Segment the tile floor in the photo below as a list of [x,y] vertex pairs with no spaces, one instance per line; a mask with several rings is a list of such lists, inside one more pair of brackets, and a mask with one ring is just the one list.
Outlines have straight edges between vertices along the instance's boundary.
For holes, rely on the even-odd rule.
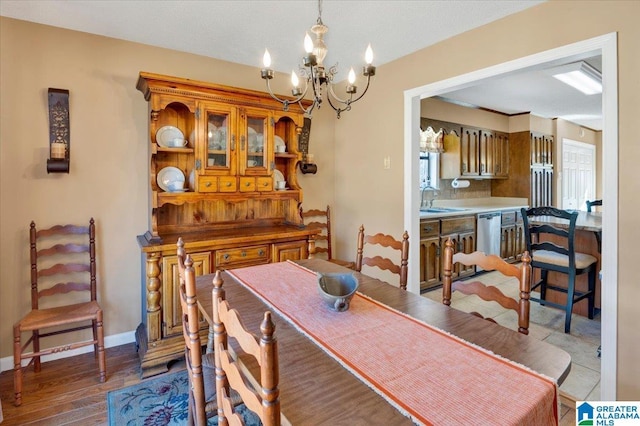
[[[601,325],[599,315],[593,320],[574,314],[572,320],[570,334],[564,334],[564,312],[554,308],[540,306],[537,302],[531,302],[529,337],[545,341],[563,349],[571,355],[572,363],[570,374],[560,387],[561,391],[576,400],[600,400],[600,359],[597,355],[597,350],[600,344],[600,335]],[[475,311],[486,317],[490,317],[503,326],[517,330],[517,315],[514,311],[506,310],[495,302],[485,302],[475,295],[468,296],[460,293],[453,292],[451,307],[468,312]],[[518,291],[517,280],[504,276],[497,272],[488,272],[471,278],[489,285],[494,285],[502,290],[505,294],[517,297]],[[442,297],[442,289],[438,288],[422,295],[441,303]]]

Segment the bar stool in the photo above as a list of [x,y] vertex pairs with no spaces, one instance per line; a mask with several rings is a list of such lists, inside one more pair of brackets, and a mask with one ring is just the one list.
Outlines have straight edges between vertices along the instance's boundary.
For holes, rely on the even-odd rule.
[[[551,207],[537,207],[529,209],[521,209],[523,220],[527,249],[531,254],[532,258],[531,267],[541,269],[541,279],[532,285],[531,290],[540,289],[540,298],[531,297],[530,300],[536,301],[543,305],[547,305],[565,310],[565,333],[569,333],[570,329],[573,305],[583,299],[588,298],[588,318],[593,319],[595,299],[595,292],[597,259],[592,255],[576,252],[574,247],[576,222],[578,213],[558,209]],[[567,288],[548,283],[547,279],[550,270],[568,275]],[[547,288],[567,294],[567,299],[565,304],[547,301],[546,296]],[[588,290],[583,292],[575,289],[576,276],[588,273]],[[560,243],[556,243],[549,241],[550,236]]]

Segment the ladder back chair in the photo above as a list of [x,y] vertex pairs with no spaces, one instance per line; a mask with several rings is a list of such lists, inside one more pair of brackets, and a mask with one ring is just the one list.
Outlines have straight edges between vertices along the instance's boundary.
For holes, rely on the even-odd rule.
[[[408,238],[408,231],[404,232],[401,241],[397,240],[392,236],[379,233],[372,235],[365,234],[365,230],[362,224],[359,229],[355,270],[360,273],[364,264],[370,267],[376,267],[382,270],[387,270],[395,274],[399,275],[399,285],[401,289],[406,290],[407,284],[409,243]],[[370,257],[364,255],[365,246],[376,246],[393,249],[399,252],[400,258],[400,263],[395,263],[390,258],[377,255]]]
[[[594,308],[597,259],[591,255],[575,251],[575,230],[578,213],[558,209],[551,207],[537,207],[528,209],[521,209],[524,224],[525,238],[527,248],[532,258],[531,267],[540,269],[540,279],[532,285],[531,290],[540,289],[540,298],[531,297],[531,300],[536,301],[543,305],[547,305],[565,310],[565,333],[569,333],[570,329],[573,305],[586,298],[588,302],[588,318],[593,320]],[[565,287],[547,282],[549,270],[567,275],[567,286]],[[546,292],[549,289],[567,294],[566,304],[546,301]],[[584,291],[579,291],[575,289],[576,276],[588,273],[588,289]]]
[[192,425],[203,426],[207,424],[207,418],[217,415],[217,406],[215,382],[215,362],[212,353],[203,355],[200,334],[199,313],[196,292],[196,275],[191,256],[185,255],[184,242],[180,237],[177,244],[177,251],[179,278],[179,292],[182,311],[182,322],[185,345],[185,360],[189,379],[188,424]]
[[[531,259],[528,252],[524,252],[520,266],[516,266],[508,263],[498,256],[494,255],[488,255],[479,251],[467,254],[460,252],[454,254],[454,243],[450,238],[445,242],[444,255],[443,284],[443,304],[450,306],[452,291],[458,291],[467,295],[476,295],[486,301],[495,301],[503,307],[515,311],[518,317],[518,331],[523,334],[528,335],[530,311]],[[497,271],[506,276],[515,278],[518,282],[519,294],[518,299],[505,295],[498,287],[488,286],[479,281],[460,281],[452,282],[452,273],[454,264],[458,262],[467,265],[478,265],[486,271]],[[497,322],[490,317],[486,318],[477,312],[470,312],[474,315],[495,323]]]
[[[48,229],[37,230],[33,220],[30,225],[31,301],[31,310],[14,325],[14,377],[15,405],[20,406],[22,402],[23,374],[22,360],[29,359],[29,365],[33,364],[35,373],[41,370],[41,356],[86,346],[93,345],[98,362],[100,382],[106,382],[106,363],[104,349],[103,311],[97,301],[95,234],[95,222],[91,217],[88,226],[66,225],[57,225]],[[92,328],[92,339],[69,343],[45,349],[41,348],[41,339],[77,331]],[[24,332],[31,332],[29,339],[22,345],[21,338]],[[26,352],[28,346],[32,344],[32,352]]]
[[[326,210],[314,209],[304,211],[301,205],[300,210],[300,216],[307,227],[320,230],[319,234],[315,235],[314,239],[315,245],[314,255],[321,253],[326,253],[327,260],[333,263],[346,267],[353,270],[356,264],[352,261],[347,261],[333,258],[332,246],[331,215],[330,208],[327,204]],[[322,242],[326,242],[322,245],[318,247],[317,242]]]
[[[279,374],[277,341],[274,335],[275,327],[270,311],[265,312],[260,327],[261,334],[259,338],[246,329],[237,310],[231,308],[225,298],[220,271],[216,271],[213,282],[212,299],[213,297],[214,347],[216,374],[216,383],[218,407],[218,420],[220,425],[243,425],[245,422],[242,415],[234,410],[233,403],[229,397],[231,388],[237,392],[245,406],[253,413],[257,415],[264,426],[281,426],[279,390]],[[260,367],[260,382],[256,383],[251,373],[240,360],[240,356],[235,354],[229,342],[229,338],[235,339],[239,348],[245,355],[253,357]]]

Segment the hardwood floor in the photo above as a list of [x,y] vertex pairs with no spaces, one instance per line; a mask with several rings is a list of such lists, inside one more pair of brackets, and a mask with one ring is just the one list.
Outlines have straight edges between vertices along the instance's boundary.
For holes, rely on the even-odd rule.
[[[45,363],[40,373],[36,375],[31,367],[25,370],[24,377],[23,403],[20,408],[13,405],[13,370],[0,372],[0,395],[4,417],[2,426],[19,425],[107,425],[106,396],[108,391],[132,385],[141,381],[139,377],[139,362],[134,343],[106,349],[107,361],[107,382],[99,383],[97,363],[92,352],[86,354]],[[562,404],[560,425],[574,425],[575,410]],[[184,363],[178,363],[170,369],[184,368]]]
[[17,425],[107,425],[106,396],[108,391],[128,386],[140,382],[139,373],[139,361],[134,342],[126,345],[106,349],[107,363],[107,380],[104,384],[99,382],[97,362],[93,353],[43,363],[41,373],[35,374],[32,367],[24,370],[23,402],[20,407],[14,407],[13,370],[0,372],[0,395],[4,417],[2,426]]

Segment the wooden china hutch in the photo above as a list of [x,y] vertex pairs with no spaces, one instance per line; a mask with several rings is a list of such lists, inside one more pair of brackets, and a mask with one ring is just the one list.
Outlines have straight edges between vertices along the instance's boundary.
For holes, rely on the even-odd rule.
[[[167,371],[167,363],[184,355],[178,285],[176,245],[179,236],[184,239],[186,252],[192,256],[198,275],[207,274],[219,269],[233,268],[308,257],[315,232],[303,226],[299,213],[303,193],[298,183],[296,169],[303,156],[298,149],[298,137],[303,125],[304,113],[297,104],[290,105],[288,111],[283,111],[282,105],[265,93],[179,78],[141,72],[137,84],[149,105],[149,131],[146,145],[149,150],[149,229],[137,238],[142,253],[142,322],[135,333],[141,365],[141,376],[145,377]],[[284,179],[286,187],[278,191],[275,183]],[[201,336],[206,339],[208,326],[203,322]],[[285,152],[276,152],[275,146],[285,144]]]

